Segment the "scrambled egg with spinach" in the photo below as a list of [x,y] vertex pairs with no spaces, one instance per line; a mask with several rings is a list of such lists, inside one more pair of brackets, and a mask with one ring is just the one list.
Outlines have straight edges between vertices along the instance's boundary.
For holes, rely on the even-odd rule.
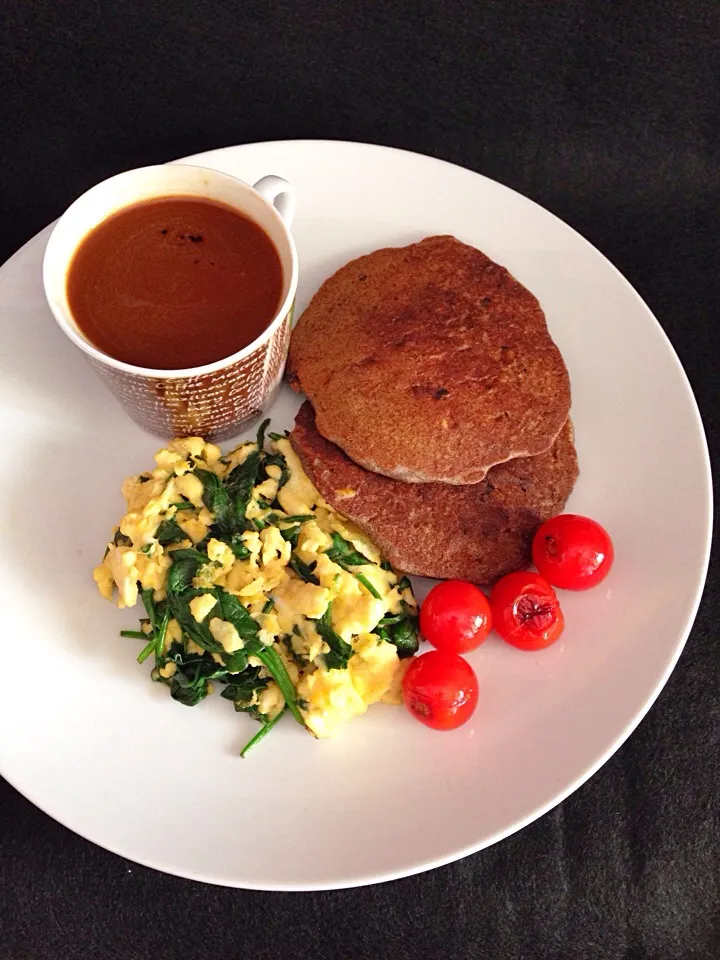
[[265,735],[287,709],[316,737],[331,736],[341,723],[361,714],[375,701],[400,703],[404,659],[413,656],[418,646],[417,609],[409,581],[396,575],[373,543],[324,501],[306,475],[287,437],[273,433],[265,446],[265,422],[255,442],[245,442],[223,457],[219,448],[198,437],[174,440],[156,455],[156,469],[125,480],[122,489],[128,509],[93,576],[103,597],[129,608],[141,599],[146,612],[137,631],[122,631],[122,635],[144,641],[138,661],[154,658],[153,679],[168,686],[172,698],[192,707],[212,692],[212,682],[222,687],[220,695],[261,722],[262,727],[243,752]]

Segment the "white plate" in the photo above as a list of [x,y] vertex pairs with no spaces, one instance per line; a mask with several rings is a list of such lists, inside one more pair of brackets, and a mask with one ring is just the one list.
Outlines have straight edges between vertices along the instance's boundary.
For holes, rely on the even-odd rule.
[[[337,888],[396,878],[449,862],[501,839],[544,813],[581,784],[616,750],[652,704],[680,654],[697,607],[707,566],[711,517],[709,462],[697,406],[676,355],[649,310],[615,268],[572,229],[524,197],[469,171],[426,157],[369,145],[304,141],[244,145],[192,158],[252,181],[271,172],[294,182],[299,198],[295,232],[301,262],[300,310],[325,276],[356,254],[447,232],[476,245],[508,268],[538,296],[570,371],[581,476],[568,507],[601,520],[614,536],[617,562],[605,585],[586,594],[562,596],[567,624],[563,641],[539,654],[521,653],[493,637],[470,657],[481,682],[481,701],[473,721],[452,734],[430,732],[399,708],[375,706],[334,741],[315,741],[292,722],[283,722],[245,762],[236,753],[255,727],[217,697],[192,710],[181,708],[135,664],[135,643],[118,638],[119,629],[135,627],[135,611],[118,612],[97,595],[90,573],[123,506],[118,487],[124,476],[148,467],[158,442],[135,427],[56,327],[43,300],[40,266],[48,230],[28,243],[0,271],[2,485],[4,548],[0,556],[3,625],[0,654],[5,679],[0,705],[0,773],[56,820],[111,851],[170,873],[231,886],[285,890]],[[270,412],[276,429],[290,425],[298,401],[287,389]]]

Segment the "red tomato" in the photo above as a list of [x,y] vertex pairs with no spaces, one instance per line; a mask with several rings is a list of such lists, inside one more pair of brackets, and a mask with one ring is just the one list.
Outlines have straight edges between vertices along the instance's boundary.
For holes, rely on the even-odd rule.
[[468,582],[457,580],[448,580],[433,587],[422,604],[420,612],[420,632],[437,649],[462,654],[477,647],[486,639],[491,628],[491,616],[490,605],[484,593],[476,586]]
[[615,557],[611,538],[602,526],[590,518],[578,515],[566,514],[557,516],[543,523],[535,534],[532,547],[533,562],[543,576],[556,587],[571,590],[584,590],[599,584],[609,573]]
[[556,595],[549,583],[536,573],[528,572],[516,572],[507,575],[499,580],[492,589],[490,599],[494,628],[505,641],[523,650],[540,650],[554,643],[560,636],[564,628],[564,618]]
[[403,680],[403,694],[405,706],[416,718],[433,729],[448,730],[458,727],[467,721],[475,709],[478,698],[478,684],[476,675],[469,663],[457,654],[443,651],[430,651],[412,660]]

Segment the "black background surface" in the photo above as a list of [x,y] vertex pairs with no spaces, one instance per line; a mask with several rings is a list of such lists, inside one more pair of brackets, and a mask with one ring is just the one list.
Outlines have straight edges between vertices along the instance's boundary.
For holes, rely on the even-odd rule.
[[[506,183],[549,208],[587,236],[623,271],[655,312],[682,360],[698,398],[712,449],[717,450],[719,361],[717,326],[720,216],[720,6],[714,0],[478,2],[274,2],[0,0],[0,262],[95,181],[125,168],[240,142],[297,137],[339,138],[383,143],[443,157]],[[720,820],[718,812],[720,721],[718,570],[713,570],[686,650],[662,695],[630,740],[593,779],[548,816],[497,846],[435,872],[386,885],[334,893],[283,895],[219,889],[154,873],[101,850],[56,824],[0,780],[0,960],[23,958],[349,958],[720,958]],[[241,813],[229,829],[264,829],[261,810]]]

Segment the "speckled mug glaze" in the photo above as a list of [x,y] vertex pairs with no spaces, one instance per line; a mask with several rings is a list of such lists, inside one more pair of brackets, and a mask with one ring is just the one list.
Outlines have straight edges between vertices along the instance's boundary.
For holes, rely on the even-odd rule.
[[[100,183],[76,200],[58,221],[48,242],[43,265],[44,288],[53,316],[70,340],[87,355],[91,364],[134,421],[149,432],[162,437],[198,435],[215,440],[227,439],[255,420],[272,401],[281,381],[287,354],[298,275],[297,253],[290,230],[294,209],[294,190],[288,182],[276,176],[265,176],[252,187],[227,174],[200,167],[176,164],[133,169]],[[182,195],[201,196],[224,202],[256,221],[271,238],[280,256],[283,272],[282,302],[272,322],[254,342],[227,358],[203,366],[178,370],[149,369],[125,363],[105,354],[85,338],[74,321],[67,301],[67,273],[75,251],[86,234],[111,214],[131,204],[156,197]]]

